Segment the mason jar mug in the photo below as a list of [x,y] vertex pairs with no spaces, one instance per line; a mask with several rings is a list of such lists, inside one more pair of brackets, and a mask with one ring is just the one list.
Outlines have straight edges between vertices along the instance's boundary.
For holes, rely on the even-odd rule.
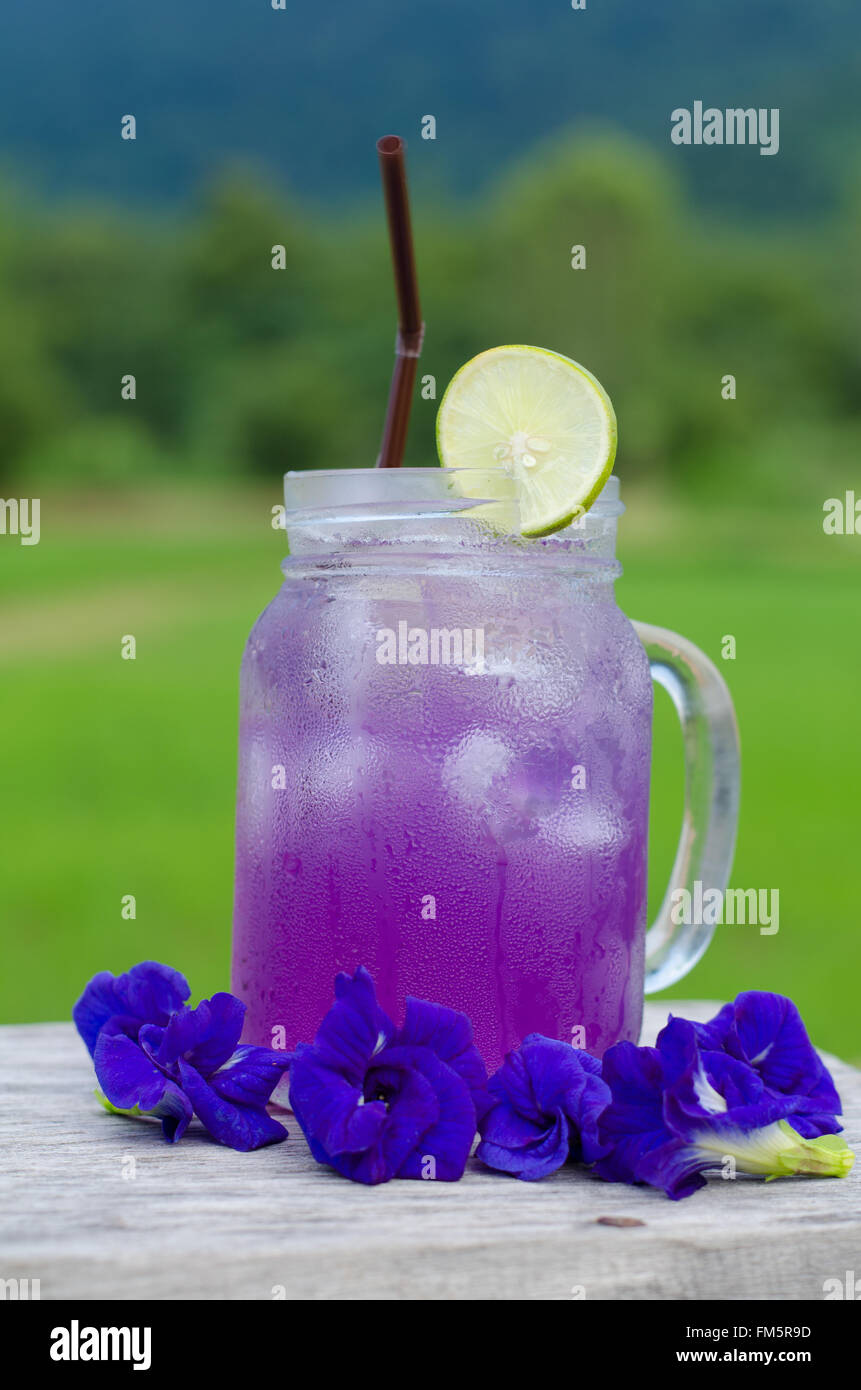
[[[242,661],[233,988],[248,1005],[246,1041],[290,1047],[311,1039],[332,1000],[334,974],[367,966],[383,1007],[398,1020],[407,994],[449,1005],[471,1017],[478,1047],[491,1070],[531,1031],[573,1041],[599,1055],[616,1040],[639,1038],[644,994],[680,980],[706,950],[713,927],[673,922],[674,888],[725,888],[732,858],[738,803],[738,739],[730,696],[714,664],[687,640],[659,628],[630,622],[614,601],[616,523],[623,509],[615,476],[580,522],[548,538],[526,540],[517,533],[515,499],[498,497],[498,478],[477,470],[415,469],[288,473],[285,483],[288,554],[281,589],[254,626]],[[645,928],[653,679],[669,690],[684,728],[686,799],[680,847],[664,902],[650,931]]]

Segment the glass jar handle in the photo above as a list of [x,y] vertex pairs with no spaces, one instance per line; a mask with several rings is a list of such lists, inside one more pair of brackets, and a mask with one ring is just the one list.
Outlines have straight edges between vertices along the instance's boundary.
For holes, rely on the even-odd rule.
[[[645,991],[649,995],[670,986],[687,974],[705,953],[714,932],[714,923],[695,922],[696,913],[678,914],[675,890],[686,889],[694,902],[697,882],[702,887],[695,900],[701,903],[709,889],[725,890],[733,860],[738,816],[740,776],[738,728],[728,686],[712,661],[690,641],[668,630],[635,621],[634,626],[648,655],[653,679],[668,691],[679,716],[683,731],[685,766],[685,804],[681,835],[670,880],[661,908],[647,935]],[[674,915],[690,916],[690,922],[672,920]]]

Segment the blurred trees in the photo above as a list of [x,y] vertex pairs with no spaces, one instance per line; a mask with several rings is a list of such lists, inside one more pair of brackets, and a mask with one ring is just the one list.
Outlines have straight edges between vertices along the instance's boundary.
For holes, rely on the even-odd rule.
[[[470,354],[503,341],[530,341],[568,353],[595,370],[614,398],[620,422],[620,471],[710,491],[737,486],[771,495],[818,492],[851,469],[861,430],[861,352],[858,335],[859,280],[855,261],[861,180],[850,180],[843,215],[814,231],[720,226],[693,215],[665,160],[630,140],[597,132],[587,138],[559,137],[510,170],[479,206],[417,206],[414,222],[428,336],[419,374],[436,380],[436,401],[417,394],[408,462],[433,462],[435,407],[449,377]],[[377,206],[323,221],[237,171],[223,177],[184,224],[160,225],[102,209],[20,206],[8,193],[0,199],[0,485],[83,484],[159,475],[279,475],[285,468],[369,466],[376,457],[392,360],[395,317],[384,216]],[[121,399],[121,378],[136,377],[136,399]],[[272,269],[272,246],[286,246],[286,269]],[[586,269],[570,266],[574,245],[585,246]],[[737,399],[723,399],[722,380],[735,376]]]

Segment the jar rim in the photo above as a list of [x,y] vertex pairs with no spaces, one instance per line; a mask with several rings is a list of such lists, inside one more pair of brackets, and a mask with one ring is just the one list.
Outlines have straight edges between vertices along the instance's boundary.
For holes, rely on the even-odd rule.
[[[289,471],[284,474],[284,493],[287,515],[296,518],[303,514],[348,513],[364,507],[380,508],[395,505],[400,513],[404,507],[415,506],[425,513],[429,506],[442,506],[446,511],[461,512],[490,503],[516,503],[516,484],[502,469],[469,467],[445,469],[439,466],[414,466],[394,469],[362,468]],[[614,472],[588,511],[593,518],[615,517],[625,510],[620,498],[620,479]]]

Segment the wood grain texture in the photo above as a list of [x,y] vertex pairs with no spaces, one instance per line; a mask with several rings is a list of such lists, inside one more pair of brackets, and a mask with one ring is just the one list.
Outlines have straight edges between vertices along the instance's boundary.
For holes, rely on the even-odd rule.
[[[94,1099],[92,1066],[71,1024],[0,1027],[0,1278],[40,1279],[42,1298],[272,1299],[278,1295],[306,1299],[573,1299],[678,1299],[820,1299],[824,1280],[861,1270],[861,1165],[846,1180],[711,1180],[706,1190],[677,1204],[652,1190],[607,1184],[571,1167],[538,1184],[522,1183],[472,1165],[460,1184],[396,1181],[370,1190],[353,1184],[314,1164],[295,1121],[288,1142],[245,1156],[218,1146],[192,1129],[178,1146],[167,1146],[152,1125],[109,1116]],[[843,1100],[847,1142],[857,1148],[861,1139],[861,1072],[829,1058]],[[643,1041],[650,1041],[666,1019],[667,1005],[647,1005]],[[674,1014],[709,1018],[716,1005],[674,1002]],[[642,1225],[606,1224],[601,1217],[637,1219]]]

